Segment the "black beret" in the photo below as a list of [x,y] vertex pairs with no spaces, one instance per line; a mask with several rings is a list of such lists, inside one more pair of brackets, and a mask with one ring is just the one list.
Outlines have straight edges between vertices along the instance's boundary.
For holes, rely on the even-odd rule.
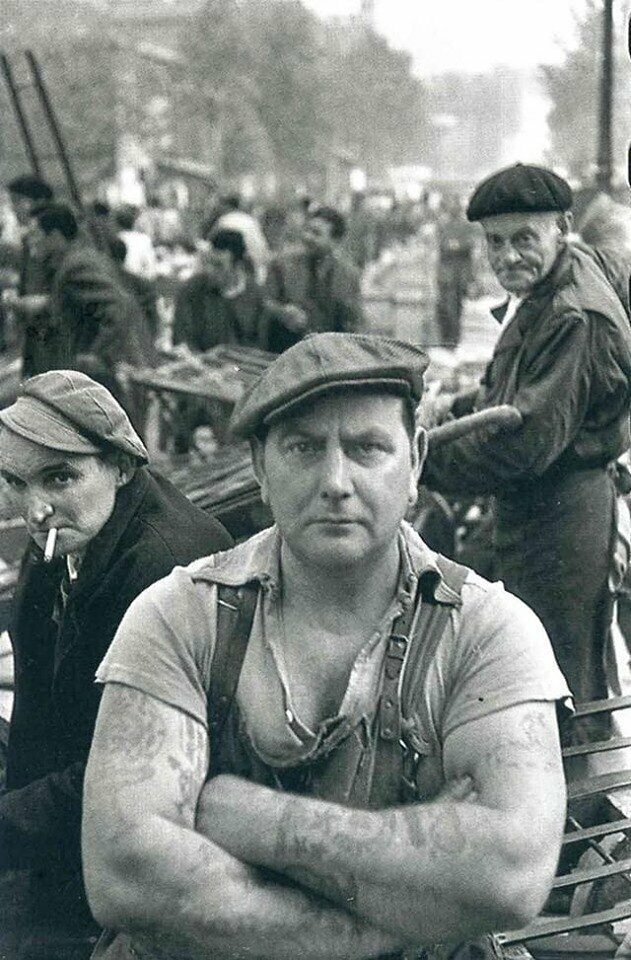
[[53,370],[27,380],[21,385],[16,402],[0,412],[0,423],[18,435],[48,448],[77,453],[98,453],[112,446],[132,455],[142,462],[147,462],[148,456],[146,449],[124,410],[107,389],[83,373],[71,370]]
[[537,166],[519,163],[495,173],[478,185],[470,199],[467,210],[468,221],[475,221],[502,214],[530,212],[561,212],[569,209],[573,202],[572,190],[568,183],[549,169]]
[[7,184],[7,190],[12,194],[34,200],[48,201],[52,199],[53,195],[53,191],[49,184],[34,175],[25,174],[17,177]]
[[370,385],[397,392],[416,403],[420,400],[423,392],[423,376],[428,364],[428,357],[418,346],[382,336],[327,332],[310,335],[280,355],[264,372],[248,393],[242,398],[234,409],[230,425],[233,435],[244,438],[253,436],[261,426],[289,412],[305,400],[336,388]]

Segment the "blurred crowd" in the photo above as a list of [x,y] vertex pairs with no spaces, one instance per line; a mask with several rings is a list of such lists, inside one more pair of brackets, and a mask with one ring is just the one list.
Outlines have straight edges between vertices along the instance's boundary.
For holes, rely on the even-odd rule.
[[[0,207],[0,350],[9,359],[19,358],[21,379],[62,366],[82,370],[106,385],[121,401],[142,431],[147,399],[125,378],[125,369],[153,367],[163,359],[202,353],[225,343],[280,353],[310,332],[374,330],[374,319],[365,311],[366,278],[378,276],[380,264],[396,258],[406,244],[429,243],[433,255],[423,269],[432,273],[433,301],[431,307],[434,342],[453,350],[461,342],[463,303],[483,286],[481,245],[464,214],[461,196],[454,192],[425,193],[416,201],[396,201],[393,196],[355,193],[344,211],[302,194],[273,205],[247,204],[238,194],[211,190],[196,216],[165,194],[150,195],[145,206],[111,205],[96,199],[80,211],[57,198],[51,185],[28,173],[7,183]],[[600,195],[582,215],[582,239],[597,248],[631,250],[631,210]],[[429,320],[418,315],[419,328]]]

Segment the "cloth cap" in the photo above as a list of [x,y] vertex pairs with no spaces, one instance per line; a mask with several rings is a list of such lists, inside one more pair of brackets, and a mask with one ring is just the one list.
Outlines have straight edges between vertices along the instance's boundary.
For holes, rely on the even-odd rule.
[[485,218],[507,213],[559,212],[566,211],[572,206],[573,200],[572,190],[567,182],[549,169],[537,166],[518,164],[497,172],[479,184],[472,195],[467,208],[467,217],[469,221],[478,221]]
[[421,398],[423,390],[423,375],[429,362],[426,354],[417,346],[381,336],[327,332],[310,335],[280,355],[264,372],[249,392],[242,398],[234,409],[230,424],[232,435],[244,438],[253,436],[261,426],[286,414],[305,400],[339,387],[376,386],[388,391],[395,391],[417,403]]
[[17,399],[11,406],[0,411],[0,423],[18,435],[48,448],[74,453],[102,453],[108,446],[116,448],[144,462],[148,460],[147,451],[124,410],[107,389],[81,372],[69,370],[53,370],[29,379],[22,384]]

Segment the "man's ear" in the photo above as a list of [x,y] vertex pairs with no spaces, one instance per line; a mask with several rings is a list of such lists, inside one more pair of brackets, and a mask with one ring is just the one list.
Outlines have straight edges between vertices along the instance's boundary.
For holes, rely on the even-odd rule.
[[269,505],[269,499],[267,482],[264,459],[264,442],[254,436],[250,442],[252,461],[255,476],[260,486],[260,494],[262,502],[266,505]]
[[136,465],[131,456],[123,453],[117,458],[117,463],[116,488],[119,489],[126,485],[132,478],[136,470]]
[[557,222],[562,236],[563,238],[567,238],[568,234],[573,230],[573,215],[571,211],[567,211],[560,214]]
[[410,480],[409,498],[411,503],[416,502],[418,491],[418,487],[424,463],[427,455],[428,443],[427,432],[419,423],[415,430],[411,451],[412,457],[412,469]]

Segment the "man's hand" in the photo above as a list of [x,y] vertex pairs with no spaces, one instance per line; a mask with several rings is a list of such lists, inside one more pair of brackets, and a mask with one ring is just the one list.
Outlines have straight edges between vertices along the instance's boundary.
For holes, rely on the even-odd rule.
[[14,290],[8,290],[4,292],[2,300],[3,304],[8,307],[16,313],[27,317],[31,317],[43,312],[48,307],[50,298],[46,295],[29,295],[21,296]]
[[284,306],[279,314],[279,317],[287,328],[293,332],[298,333],[304,333],[308,327],[308,318],[306,312],[301,308],[295,305],[292,304]]

